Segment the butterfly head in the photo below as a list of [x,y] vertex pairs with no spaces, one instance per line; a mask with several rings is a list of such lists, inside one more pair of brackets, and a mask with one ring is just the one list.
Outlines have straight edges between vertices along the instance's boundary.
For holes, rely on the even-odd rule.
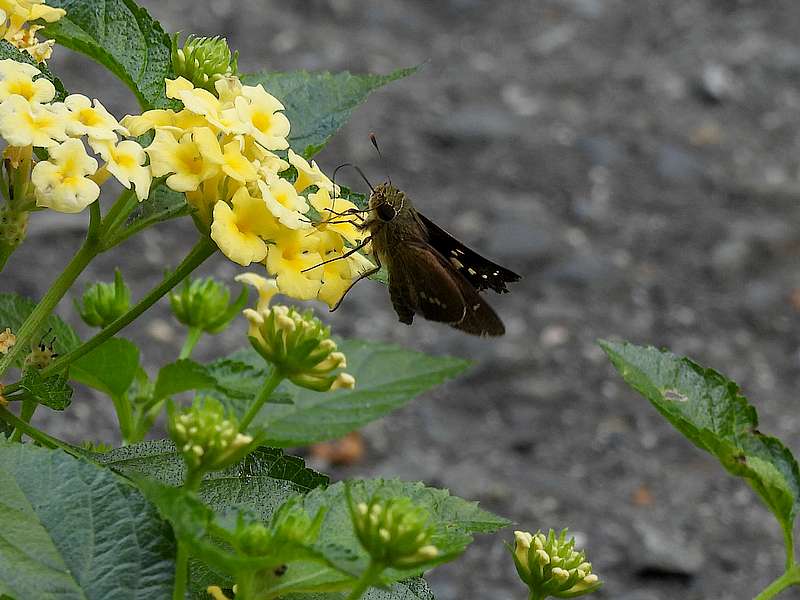
[[403,210],[407,205],[407,198],[405,194],[390,183],[386,182],[376,186],[371,194],[369,202],[369,207],[381,222],[388,222],[394,220]]

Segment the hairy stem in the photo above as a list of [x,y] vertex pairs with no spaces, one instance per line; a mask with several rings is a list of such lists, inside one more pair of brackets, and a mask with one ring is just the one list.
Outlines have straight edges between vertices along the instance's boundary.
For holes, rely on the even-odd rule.
[[184,542],[177,541],[177,552],[175,564],[175,579],[173,593],[173,600],[185,600],[186,591],[188,579],[188,550]]
[[182,347],[178,359],[189,359],[194,348],[202,336],[203,330],[198,327],[189,327],[186,338]]
[[367,569],[359,579],[354,587],[346,598],[346,600],[359,600],[368,589],[368,588],[376,583],[379,576],[384,569],[383,565],[371,561]]
[[[29,424],[35,412],[38,403],[32,399],[24,399],[22,402],[22,406],[19,419],[22,423]],[[15,442],[20,442],[22,438],[23,432],[22,428],[16,427],[12,435],[11,440]]]
[[240,423],[240,431],[244,432],[273,392],[286,376],[277,368],[273,368],[272,372],[262,387],[258,396],[245,415]]
[[0,406],[0,419],[15,427],[15,431],[20,431],[43,446],[50,448],[61,448],[65,450],[70,451],[68,444],[49,435],[23,421],[4,407]]

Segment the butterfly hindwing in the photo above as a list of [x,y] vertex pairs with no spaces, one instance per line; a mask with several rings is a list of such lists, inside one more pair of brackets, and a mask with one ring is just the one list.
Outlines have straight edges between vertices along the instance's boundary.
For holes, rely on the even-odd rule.
[[485,258],[466,246],[423,215],[418,212],[416,213],[427,232],[429,243],[477,290],[491,289],[498,293],[508,292],[506,283],[516,282],[520,279],[519,275]]
[[502,322],[490,306],[481,298],[467,279],[430,245],[416,241],[407,241],[402,255],[406,258],[401,265],[394,264],[390,274],[389,286],[391,299],[401,322],[410,323],[415,312],[429,320],[447,323],[456,328],[477,335],[501,335],[505,332]]

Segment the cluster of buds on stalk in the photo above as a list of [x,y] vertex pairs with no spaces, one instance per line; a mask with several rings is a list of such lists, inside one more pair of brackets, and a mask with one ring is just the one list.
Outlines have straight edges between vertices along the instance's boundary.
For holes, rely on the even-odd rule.
[[572,598],[596,591],[602,584],[596,574],[592,573],[592,564],[586,561],[586,555],[584,551],[575,550],[575,538],[567,538],[567,529],[562,530],[558,535],[551,529],[546,536],[540,531],[533,535],[527,532],[515,531],[515,547],[511,549],[516,568],[521,580],[529,586],[531,600],[543,600],[548,597],[563,598]]
[[330,330],[309,310],[302,312],[284,305],[269,306],[269,301],[277,289],[275,282],[253,274],[237,277],[237,280],[254,285],[259,291],[259,301],[256,309],[245,309],[243,313],[250,323],[248,334],[251,344],[257,352],[296,385],[317,391],[328,391],[354,388],[355,380],[352,375],[337,370],[346,367],[346,356],[337,350],[337,345],[330,337]]
[[80,303],[76,300],[75,305],[78,312],[85,323],[91,326],[104,328],[124,314],[130,309],[131,299],[130,290],[124,282],[120,271],[116,269],[113,283],[107,283],[97,282],[88,287],[84,292]]
[[240,433],[238,423],[235,417],[226,415],[224,407],[217,399],[210,397],[196,397],[191,407],[179,411],[172,404],[168,405],[168,432],[187,465],[187,481],[198,481],[204,473],[221,469],[238,462],[252,449],[253,440],[251,436]]
[[183,47],[179,47],[179,34],[175,34],[172,39],[172,51],[171,62],[176,75],[192,82],[196,87],[205,89],[211,92],[215,92],[215,83],[219,80],[224,78],[238,75],[238,51],[232,53],[225,38],[219,36],[205,37],[189,35],[184,42]]
[[217,333],[225,328],[239,312],[247,302],[248,296],[246,287],[232,304],[230,300],[231,292],[227,286],[211,277],[205,278],[186,278],[180,286],[169,293],[169,300],[174,316],[183,324],[190,328],[195,328],[208,333]]
[[379,496],[373,496],[369,501],[354,503],[350,501],[349,505],[355,532],[361,544],[370,556],[372,563],[387,568],[405,569],[418,567],[436,559],[439,555],[439,550],[432,542],[434,529],[429,520],[429,514],[424,508],[417,506],[407,497],[383,499]]

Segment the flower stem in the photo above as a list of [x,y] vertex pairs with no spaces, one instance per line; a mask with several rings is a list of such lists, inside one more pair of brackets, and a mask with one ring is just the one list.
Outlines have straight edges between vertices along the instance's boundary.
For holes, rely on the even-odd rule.
[[346,600],[356,600],[360,599],[370,586],[376,583],[377,579],[384,569],[383,565],[371,561],[367,569],[359,579],[354,587],[346,598]]
[[754,600],[768,600],[776,596],[782,591],[791,586],[800,584],[800,564],[794,564],[786,570],[784,574],[779,577],[770,584],[760,593],[756,596]]
[[[23,352],[29,351],[32,340],[46,320],[80,274],[100,250],[96,240],[93,236],[87,236],[84,243],[63,271],[24,322],[16,333],[16,343],[0,361],[0,377],[4,374],[19,356]],[[6,389],[9,393],[14,390]]]
[[15,427],[15,432],[19,431],[25,434],[43,446],[50,448],[61,448],[65,450],[70,451],[68,444],[49,435],[30,425],[16,416],[4,407],[0,406],[0,419]]
[[245,415],[240,423],[240,431],[244,432],[273,392],[285,377],[284,373],[279,369],[274,366],[271,374],[262,387],[258,396]]
[[[37,405],[36,401],[32,399],[24,399],[22,402],[22,406],[19,419],[22,423],[29,424],[36,409]],[[22,438],[23,432],[22,428],[16,427],[11,437],[11,441],[20,442]]]
[[[46,377],[64,369],[76,360],[97,347],[133,321],[145,311],[214,253],[216,247],[209,238],[202,237],[174,272],[170,273],[159,285],[154,288],[135,306],[126,313],[115,320],[93,337],[75,349],[60,357],[42,371],[42,376]],[[19,384],[13,384],[5,387],[5,393],[11,393],[19,389]],[[14,348],[20,346],[19,337]]]
[[7,244],[0,244],[0,272],[2,272],[7,261],[16,248],[17,247]]
[[172,600],[185,600],[186,591],[188,579],[188,550],[184,542],[177,541],[177,551],[175,565],[175,579]]
[[198,327],[189,327],[186,338],[178,358],[181,359],[189,359],[194,348],[202,336],[203,330]]

